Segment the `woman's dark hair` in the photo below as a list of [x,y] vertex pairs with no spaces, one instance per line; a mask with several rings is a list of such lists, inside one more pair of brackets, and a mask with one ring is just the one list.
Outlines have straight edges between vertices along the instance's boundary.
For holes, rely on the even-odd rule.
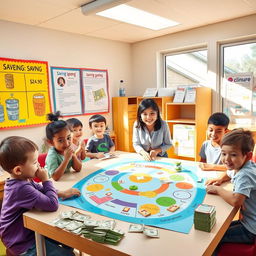
[[67,119],[66,121],[70,130],[72,131],[72,129],[80,126],[83,127],[83,124],[82,123],[79,119],[75,118],[69,118],[71,119]]
[[155,101],[153,99],[147,98],[148,99],[143,99],[139,105],[137,113],[137,124],[136,128],[140,128],[144,129],[145,125],[146,126],[144,122],[142,121],[141,116],[141,115],[146,109],[151,108],[155,111],[157,112],[157,119],[154,126],[154,130],[156,131],[160,129],[161,128],[161,124],[162,118],[161,119],[159,108]]
[[58,120],[61,115],[60,116],[60,111],[55,112],[57,113],[51,113],[47,114],[47,119],[51,121],[46,127],[46,137],[48,140],[52,140],[55,134],[63,130],[64,129],[69,129],[68,126],[67,122],[63,120]]

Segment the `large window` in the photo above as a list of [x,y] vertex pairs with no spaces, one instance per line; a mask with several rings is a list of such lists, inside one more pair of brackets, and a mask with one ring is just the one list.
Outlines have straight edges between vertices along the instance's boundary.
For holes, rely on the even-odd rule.
[[207,50],[203,50],[199,49],[201,50],[197,50],[186,52],[181,53],[169,54],[165,55],[165,87],[177,88],[176,86],[197,84],[206,85],[207,77]]
[[230,117],[231,123],[235,124],[244,125],[251,125],[255,123],[256,109],[256,92],[255,83],[256,79],[254,78],[256,75],[256,40],[248,42],[222,45],[221,48],[221,85],[222,107],[223,111]]

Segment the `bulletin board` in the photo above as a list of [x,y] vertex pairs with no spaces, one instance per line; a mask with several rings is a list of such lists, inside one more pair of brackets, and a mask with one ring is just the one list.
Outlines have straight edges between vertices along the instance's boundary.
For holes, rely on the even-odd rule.
[[108,75],[107,70],[99,70],[87,69],[83,69],[82,72],[82,83],[84,95],[84,112],[88,114],[89,113],[100,113],[109,112],[109,103],[108,82]]
[[85,114],[105,113],[109,112],[109,101],[108,78],[108,74],[107,70],[91,69],[70,68],[62,67],[51,67],[52,86],[53,96],[53,101],[54,111],[60,111],[62,116],[84,115]]
[[51,112],[48,81],[48,63],[43,61],[25,60],[16,59],[0,58],[0,129],[14,128],[26,126],[32,126],[46,123],[46,114]]
[[83,113],[82,100],[82,93],[80,73],[80,69],[71,68],[55,67],[51,67],[52,89],[53,95],[53,99],[54,111],[61,111],[61,116],[79,115]]

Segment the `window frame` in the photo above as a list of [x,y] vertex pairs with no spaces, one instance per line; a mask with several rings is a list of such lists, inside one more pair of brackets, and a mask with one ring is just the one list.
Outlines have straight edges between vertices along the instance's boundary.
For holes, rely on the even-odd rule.
[[[219,52],[218,57],[219,55],[218,76],[219,76],[217,82],[218,80],[218,87],[217,92],[219,96],[219,100],[216,102],[218,102],[220,107],[220,111],[223,112],[224,101],[224,97],[222,95],[223,84],[224,76],[224,48],[227,47],[237,46],[246,44],[255,43],[256,43],[256,37],[254,38],[252,38],[244,40],[239,39],[237,40],[226,42],[220,42],[219,45],[218,50],[219,48]],[[256,75],[256,74],[254,75],[255,77]]]
[[203,45],[195,47],[186,49],[176,50],[165,52],[162,57],[163,57],[163,61],[162,61],[164,69],[163,72],[163,86],[164,88],[168,88],[167,85],[167,81],[166,62],[166,58],[169,56],[177,55],[181,54],[185,54],[200,51],[207,51],[207,64],[206,62],[207,68],[207,75],[208,73],[208,68],[209,62],[208,60],[209,52],[208,52],[209,50],[207,46],[208,45]]

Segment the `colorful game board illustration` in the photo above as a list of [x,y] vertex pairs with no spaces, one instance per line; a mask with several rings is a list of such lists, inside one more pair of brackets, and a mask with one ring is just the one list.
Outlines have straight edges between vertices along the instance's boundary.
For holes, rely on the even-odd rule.
[[193,219],[194,209],[203,202],[206,192],[204,185],[204,181],[198,175],[198,168],[194,165],[182,164],[182,170],[177,172],[175,163],[169,163],[158,161],[151,162],[141,161],[121,162],[101,169],[89,175],[73,186],[81,191],[81,196],[60,202],[60,203],[82,209],[116,219],[129,222],[155,226],[188,234],[193,224]]

